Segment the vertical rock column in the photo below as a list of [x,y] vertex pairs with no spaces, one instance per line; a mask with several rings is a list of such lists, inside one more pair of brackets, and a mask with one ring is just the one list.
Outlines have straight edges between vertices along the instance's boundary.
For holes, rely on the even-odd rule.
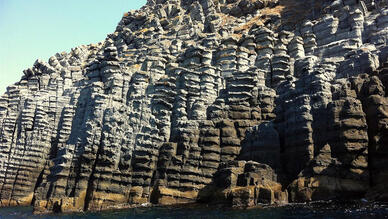
[[17,86],[15,85],[7,87],[7,91],[8,101],[4,104],[6,104],[5,118],[2,119],[2,125],[0,133],[1,133],[0,138],[0,147],[1,153],[0,157],[2,158],[0,173],[1,197],[3,199],[7,201],[2,201],[1,206],[10,206],[9,200],[11,199],[11,194],[8,190],[12,190],[12,186],[6,186],[7,182],[8,172],[7,170],[10,165],[9,163],[11,150],[14,140],[15,133],[17,125],[16,123],[17,119],[17,109],[20,101],[18,95],[19,91]]
[[204,183],[206,184],[210,182],[213,178],[213,174],[217,171],[221,158],[220,135],[220,129],[216,127],[213,121],[204,121],[199,125],[201,126],[200,133],[199,146],[201,149],[201,155],[200,153],[201,160],[199,165],[202,173],[202,177],[204,177]]
[[[387,136],[388,132],[387,127],[388,117],[387,113],[388,107],[388,101],[385,95],[386,91],[382,82],[377,76],[370,76],[363,78],[361,77],[356,79],[353,83],[356,88],[357,94],[360,97],[366,117],[368,128],[369,143],[368,147],[369,151],[368,165],[370,172],[370,181],[372,189],[367,196],[369,198],[382,201],[387,200],[388,188],[387,190],[386,181],[388,177],[386,165],[387,150],[386,143],[388,140]],[[383,79],[388,74],[387,67],[380,72],[380,75]]]
[[[3,127],[3,124],[4,120],[6,117],[8,109],[8,99],[5,93],[4,95],[0,97],[0,127]],[[2,130],[0,130],[0,133],[2,133]]]
[[329,103],[327,108],[328,114],[327,118],[329,122],[325,131],[321,134],[326,140],[326,144],[315,148],[315,157],[303,171],[299,178],[290,185],[291,199],[295,201],[323,200],[343,198],[358,198],[363,197],[369,187],[368,152],[368,140],[366,120],[361,103],[356,97],[356,92],[352,90],[349,83],[340,83],[332,86],[333,100]]
[[[37,212],[56,211],[68,212],[87,209],[86,205],[90,200],[93,186],[96,161],[98,157],[101,140],[101,131],[102,125],[104,104],[106,104],[106,96],[103,95],[103,84],[94,83],[93,86],[83,91],[80,96],[81,100],[76,111],[74,117],[71,109],[64,111],[62,122],[62,126],[64,126],[64,131],[70,124],[70,118],[74,124],[71,125],[73,128],[70,134],[64,132],[64,134],[59,136],[58,140],[63,139],[67,143],[58,142],[57,149],[54,148],[53,159],[45,167],[41,182],[36,189],[34,195],[35,199],[34,206]],[[82,105],[84,101],[88,101],[86,105]],[[70,135],[68,140],[65,139]]]
[[[279,135],[281,139],[281,145],[284,156],[285,171],[289,174],[289,177],[296,177],[313,157],[314,153],[313,131],[312,127],[313,117],[311,113],[311,98],[310,96],[312,92],[309,85],[304,82],[306,81],[310,81],[314,78],[313,73],[313,68],[315,59],[311,58],[295,63],[295,76],[299,78],[295,81],[288,81],[278,88],[279,97],[276,101],[276,111],[277,117],[276,121],[277,125],[276,126],[279,131]],[[299,68],[300,64],[304,66],[303,68]],[[303,72],[302,69],[306,69]]]
[[271,86],[272,78],[272,61],[274,42],[273,44],[274,39],[273,37],[274,33],[269,29],[260,27],[252,30],[252,34],[255,36],[256,50],[257,55],[256,66],[261,70],[264,72],[264,77],[266,81],[266,85],[270,87]]
[[[20,128],[17,132],[18,139],[12,147],[9,153],[8,163],[6,164],[7,168],[5,174],[7,178],[2,185],[1,190],[2,205],[26,205],[31,203],[36,182],[43,168],[45,161],[48,157],[50,151],[51,141],[50,126],[48,122],[47,109],[47,102],[43,99],[34,100],[27,98],[25,101],[25,107],[21,113]],[[8,188],[10,186],[13,188]]]
[[303,38],[304,44],[303,42],[305,54],[308,55],[313,55],[317,47],[316,36],[313,32],[313,26],[312,22],[308,20],[309,21],[304,22],[302,25],[300,30]]
[[274,55],[272,61],[272,79],[271,83],[273,87],[277,87],[278,85],[284,81],[287,76],[290,76],[290,57],[287,53],[287,47],[280,43],[275,47],[274,51]]
[[162,79],[155,83],[154,88],[155,86],[155,93],[153,94],[152,105],[152,112],[155,116],[157,120],[157,124],[160,131],[160,135],[163,136],[165,142],[169,142],[171,126],[171,116],[176,95],[177,95],[176,88],[176,81],[175,77],[171,76],[171,77]]

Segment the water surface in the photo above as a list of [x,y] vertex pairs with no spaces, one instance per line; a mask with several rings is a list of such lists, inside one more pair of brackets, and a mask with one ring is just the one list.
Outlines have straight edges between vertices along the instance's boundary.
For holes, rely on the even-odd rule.
[[388,205],[383,204],[363,203],[340,204],[338,203],[329,202],[327,203],[317,203],[305,205],[300,204],[290,205],[282,207],[276,207],[244,210],[238,209],[223,208],[215,206],[190,206],[168,207],[161,207],[141,208],[99,212],[94,212],[70,214],[32,215],[32,207],[26,207],[4,208],[0,209],[0,219],[6,218],[19,219],[23,218],[40,219],[52,218],[65,219],[95,219],[99,218],[108,219],[125,218],[129,219],[136,218],[144,219],[163,218],[207,218],[211,219],[246,218],[271,219],[305,219],[309,218],[324,219],[360,219],[383,218],[388,218]]

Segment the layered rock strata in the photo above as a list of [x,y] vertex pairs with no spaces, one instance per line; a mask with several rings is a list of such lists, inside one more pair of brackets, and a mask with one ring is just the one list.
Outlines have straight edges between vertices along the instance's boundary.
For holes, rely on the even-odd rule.
[[33,205],[36,212],[64,212],[96,210],[133,206],[151,203],[164,205],[197,202],[219,202],[233,206],[255,206],[261,203],[268,204],[334,199],[349,199],[388,200],[388,158],[388,102],[386,88],[388,84],[388,5],[386,1],[370,0],[359,1],[353,0],[298,1],[268,0],[149,0],[142,9],[126,13],[114,32],[99,44],[76,47],[68,53],[58,53],[45,62],[38,59],[32,68],[25,70],[22,80],[8,87],[5,94],[0,97],[0,206]]

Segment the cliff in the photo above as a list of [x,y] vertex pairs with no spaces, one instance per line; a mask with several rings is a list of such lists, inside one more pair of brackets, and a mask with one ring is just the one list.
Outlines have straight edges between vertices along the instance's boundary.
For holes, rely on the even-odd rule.
[[388,5],[386,1],[372,0],[303,0],[149,0],[142,9],[126,13],[113,33],[102,42],[94,45],[76,47],[69,52],[58,53],[45,62],[38,59],[33,67],[24,71],[24,76],[0,98],[0,206],[33,205],[35,212],[64,212],[106,209],[142,205],[149,203],[165,205],[198,202],[222,203],[233,206],[254,206],[260,203],[267,204],[335,199],[349,199],[388,200],[388,162]]

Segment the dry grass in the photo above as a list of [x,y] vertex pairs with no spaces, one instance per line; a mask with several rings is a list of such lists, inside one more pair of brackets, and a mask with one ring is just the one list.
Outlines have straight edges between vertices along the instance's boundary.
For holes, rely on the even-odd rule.
[[[246,33],[255,25],[259,26],[263,26],[272,16],[277,16],[281,17],[283,24],[287,23],[288,24],[294,25],[306,19],[308,15],[311,15],[313,10],[322,10],[322,1],[309,1],[287,0],[280,0],[278,5],[272,8],[268,7],[261,9],[259,15],[257,15],[244,24],[234,28],[235,33]],[[251,1],[257,1],[253,0]],[[284,15],[287,14],[287,16]]]
[[256,45],[256,49],[260,50],[263,49],[268,48],[268,46]]
[[261,10],[259,15],[257,15],[244,24],[235,28],[234,31],[238,33],[241,32],[247,32],[255,25],[259,26],[263,26],[265,22],[269,19],[270,16],[275,16],[273,15],[280,16],[283,11],[284,11],[285,7],[284,5],[279,5],[273,8],[265,8]]
[[149,28],[144,28],[142,29],[141,29],[137,32],[144,33],[149,31]]
[[231,37],[238,39],[236,40],[240,40],[242,38],[243,34],[244,33],[234,33],[230,35],[233,36]]
[[368,52],[369,50],[370,49],[364,47],[360,49],[364,52]]
[[227,14],[219,13],[218,16],[219,14],[220,18],[222,21],[220,25],[223,26],[225,26],[231,24],[236,21],[236,18],[232,16]]
[[260,15],[258,15],[254,17],[250,20],[244,24],[240,26],[235,27],[234,30],[236,32],[245,32],[249,31],[249,30],[252,26],[256,24],[257,25],[262,26],[260,25],[264,25],[263,19],[261,17],[263,16],[259,14]]
[[279,5],[273,8],[268,8],[268,7],[263,9],[260,11],[262,15],[266,16],[275,15],[279,15],[279,17],[284,10],[285,10],[286,6],[284,5]]
[[133,67],[131,68],[138,69],[138,71],[141,67],[141,64],[135,64],[131,66]]

